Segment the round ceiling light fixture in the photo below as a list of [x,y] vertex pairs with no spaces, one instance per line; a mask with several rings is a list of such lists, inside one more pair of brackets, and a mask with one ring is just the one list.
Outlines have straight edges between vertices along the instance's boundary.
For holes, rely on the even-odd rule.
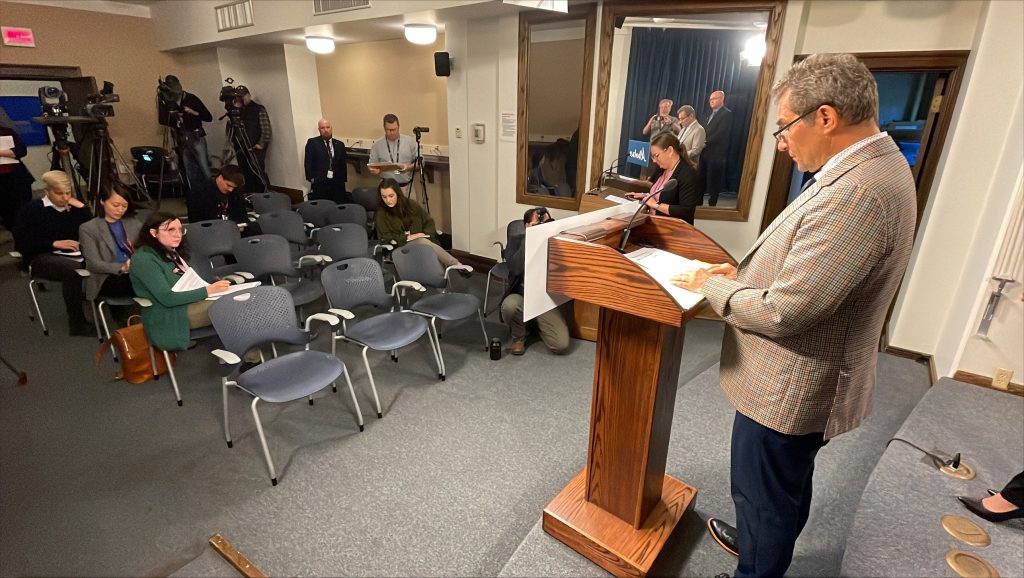
[[405,38],[412,43],[422,45],[429,45],[434,43],[437,38],[437,27],[432,24],[404,24],[404,30]]
[[317,54],[329,54],[335,51],[335,42],[333,38],[321,36],[306,36],[305,41],[307,49]]

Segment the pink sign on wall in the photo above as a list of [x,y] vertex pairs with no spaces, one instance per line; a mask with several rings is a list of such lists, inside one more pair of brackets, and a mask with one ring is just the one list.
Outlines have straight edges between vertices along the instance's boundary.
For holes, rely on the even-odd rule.
[[3,45],[8,46],[35,47],[34,36],[31,28],[7,27],[0,27],[0,32],[3,38]]

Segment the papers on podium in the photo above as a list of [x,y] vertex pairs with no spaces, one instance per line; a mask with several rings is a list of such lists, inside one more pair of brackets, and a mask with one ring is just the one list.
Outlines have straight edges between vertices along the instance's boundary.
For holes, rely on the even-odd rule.
[[[184,292],[206,287],[210,284],[206,282],[195,272],[195,269],[190,268],[179,279],[171,289],[175,292]],[[244,283],[230,286],[226,291],[207,297],[206,300],[215,300],[222,296],[249,289],[261,285],[259,281]]]
[[662,286],[666,291],[684,310],[688,310],[700,302],[703,298],[702,294],[684,289],[671,284],[671,277],[681,273],[705,267],[709,265],[699,261],[691,260],[681,256],[655,248],[642,248],[624,255],[645,270],[648,274]]

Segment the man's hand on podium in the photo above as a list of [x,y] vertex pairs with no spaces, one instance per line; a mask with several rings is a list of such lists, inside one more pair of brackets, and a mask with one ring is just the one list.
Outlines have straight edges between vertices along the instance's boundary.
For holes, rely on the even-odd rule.
[[700,268],[674,275],[671,279],[672,284],[691,291],[699,292],[709,277],[717,275],[726,277],[732,279],[736,279],[736,267],[728,263],[721,263],[704,268]]

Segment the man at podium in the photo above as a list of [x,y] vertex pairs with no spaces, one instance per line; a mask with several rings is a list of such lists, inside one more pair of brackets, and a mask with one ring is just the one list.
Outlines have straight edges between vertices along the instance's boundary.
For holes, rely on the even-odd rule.
[[877,345],[888,310],[905,271],[912,248],[916,215],[915,186],[911,171],[892,138],[879,130],[877,84],[868,69],[850,54],[815,54],[794,66],[772,89],[777,103],[777,148],[790,154],[800,171],[816,173],[798,197],[765,231],[736,267],[727,264],[676,276],[674,284],[701,292],[726,323],[720,370],[721,387],[736,408],[731,451],[731,491],[736,511],[736,528],[712,518],[707,525],[716,542],[739,558],[735,577],[782,576],[790,564],[795,542],[809,517],[815,456],[829,439],[858,427],[871,411]]

